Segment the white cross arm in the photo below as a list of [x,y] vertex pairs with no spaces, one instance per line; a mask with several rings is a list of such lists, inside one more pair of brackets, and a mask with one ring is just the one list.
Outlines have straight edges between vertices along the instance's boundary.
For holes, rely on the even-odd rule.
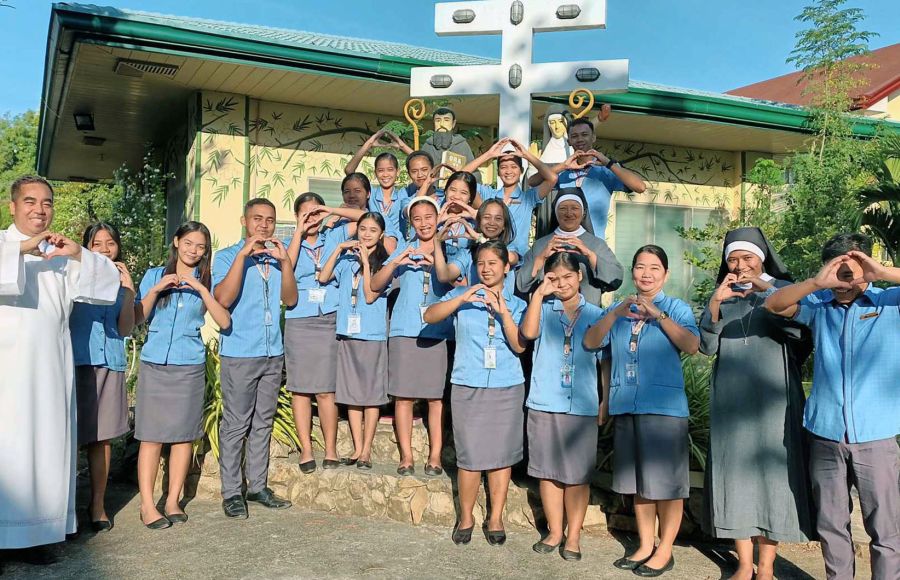
[[500,65],[476,65],[470,66],[420,67],[411,69],[410,86],[410,96],[415,97],[431,97],[449,95],[469,96],[492,95],[500,93],[504,88],[497,85],[505,74],[504,68]]
[[479,0],[475,1],[438,3],[435,7],[435,30],[438,35],[459,35],[498,34],[512,26],[522,26],[537,32],[565,29],[572,30],[596,28],[606,28],[606,0],[513,0],[506,2],[495,0]]
[[[567,94],[576,89],[583,88],[593,93],[607,93],[627,91],[629,79],[629,59],[612,60],[530,64],[524,71],[523,85],[529,88],[532,95],[537,96],[546,96]],[[597,70],[601,75],[595,81],[581,81],[576,78],[577,71]]]

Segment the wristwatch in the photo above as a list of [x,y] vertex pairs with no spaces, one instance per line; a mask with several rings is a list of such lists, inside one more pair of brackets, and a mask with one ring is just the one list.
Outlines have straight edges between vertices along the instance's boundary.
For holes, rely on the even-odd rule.
[[606,168],[611,169],[612,166],[616,164],[620,164],[618,160],[615,159],[610,157],[607,162],[605,166]]
[[658,321],[661,321],[669,318],[669,315],[667,311],[662,311],[658,317],[657,318]]

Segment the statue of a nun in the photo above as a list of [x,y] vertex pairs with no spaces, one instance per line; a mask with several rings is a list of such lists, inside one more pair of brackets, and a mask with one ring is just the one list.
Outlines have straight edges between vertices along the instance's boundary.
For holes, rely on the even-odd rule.
[[744,227],[726,233],[716,290],[700,320],[701,353],[717,356],[710,385],[710,442],[706,465],[704,530],[716,538],[735,539],[741,572],[753,569],[753,542],[759,545],[759,574],[770,578],[778,542],[806,542],[814,539],[813,512],[807,468],[808,453],[803,425],[804,394],[800,370],[811,349],[808,333],[795,321],[769,313],[764,306],[765,298],[776,289],[791,283],[789,272],[759,227]]

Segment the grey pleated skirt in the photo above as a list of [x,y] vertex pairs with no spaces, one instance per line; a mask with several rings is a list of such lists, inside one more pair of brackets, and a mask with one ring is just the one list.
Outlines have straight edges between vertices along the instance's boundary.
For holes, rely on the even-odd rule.
[[75,367],[77,418],[78,444],[80,445],[113,439],[124,435],[128,430],[128,406],[125,385],[125,373],[98,366],[80,365]]
[[388,402],[387,391],[387,343],[383,341],[368,341],[346,338],[338,338],[338,347],[335,401],[340,404],[369,407],[380,406]]
[[193,441],[203,436],[202,422],[204,405],[205,377],[205,365],[161,365],[142,361],[140,364],[135,409],[135,438],[141,441],[160,443],[176,443]]
[[636,415],[626,414],[614,416],[614,445],[612,490],[623,495],[638,495],[650,501],[685,499],[689,497],[689,460],[688,419],[659,415]]
[[286,390],[296,393],[310,394],[335,392],[336,382],[337,349],[336,328],[336,312],[320,316],[305,318],[293,318],[285,320],[284,338],[285,362],[287,373]]
[[528,475],[541,479],[553,480],[568,485],[589,484],[596,467],[598,434],[597,417],[545,412],[532,409],[527,410],[527,431],[529,447]]
[[447,344],[445,340],[424,338],[390,337],[388,345],[389,359],[388,386],[388,394],[395,397],[419,399],[442,399],[446,384],[448,363]]
[[525,393],[524,384],[503,388],[476,388],[453,384],[451,390],[451,410],[458,467],[471,471],[481,471],[509,467],[521,461],[523,456],[524,397]]

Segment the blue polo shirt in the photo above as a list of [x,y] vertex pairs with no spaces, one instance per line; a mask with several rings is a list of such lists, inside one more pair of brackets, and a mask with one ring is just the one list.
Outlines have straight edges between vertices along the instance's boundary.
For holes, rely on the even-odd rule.
[[[141,360],[148,363],[172,365],[190,365],[203,364],[205,360],[205,349],[201,336],[201,329],[204,324],[205,306],[200,295],[194,290],[184,286],[161,293],[148,317],[149,326],[147,338],[141,350]],[[160,281],[165,271],[164,267],[150,268],[145,274],[140,284],[136,300],[140,300]]]
[[[280,321],[281,289],[281,267],[277,260],[267,255],[244,258],[242,286],[231,308],[231,327],[221,332],[219,350],[221,356],[246,358],[282,356],[284,351]],[[220,284],[225,278],[244,242],[244,240],[216,252],[212,273],[214,284]],[[268,271],[268,281],[264,278]]]
[[[525,192],[518,186],[511,196],[510,202],[507,206],[512,221],[513,231],[513,238],[509,245],[511,249],[523,256],[529,248],[529,240],[531,232],[532,220],[535,208],[542,204],[544,200],[539,195],[537,188],[532,188]],[[504,187],[493,188],[479,184],[478,190],[482,200],[497,199],[504,200]]]
[[[658,321],[646,321],[638,336],[636,353],[630,352],[629,344],[632,336],[633,320],[628,318],[618,318],[601,346],[610,346],[612,361],[609,414],[613,415],[630,414],[653,414],[680,417],[689,417],[687,398],[684,391],[684,381],[679,350],[661,328]],[[689,305],[679,299],[667,296],[661,291],[652,301],[658,309],[667,312],[673,320],[698,337],[699,332],[694,315]],[[621,302],[617,302],[609,307],[609,311],[615,309]]]
[[[317,281],[316,262],[319,267],[323,266],[338,245],[347,239],[346,226],[343,225],[320,232],[315,242],[311,245],[304,239],[301,244],[300,252],[294,270],[294,275],[297,282],[298,294],[298,301],[295,306],[287,309],[285,313],[285,319],[307,318],[336,312],[339,298],[337,284],[335,280],[323,285]],[[324,301],[320,303],[311,301],[310,289],[325,288],[325,294]],[[290,243],[286,240],[285,247]]]
[[368,203],[368,211],[379,213],[384,218],[386,225],[385,234],[392,237],[396,237],[400,240],[404,239],[401,233],[400,218],[403,208],[401,201],[407,197],[407,192],[406,188],[400,188],[395,184],[390,197],[391,201],[389,207],[385,207],[386,200],[384,190],[379,186],[373,187]]
[[608,217],[613,191],[631,191],[610,169],[600,166],[591,166],[587,169],[578,171],[566,171],[559,175],[558,188],[571,187],[580,187],[584,194],[588,204],[588,211],[591,219],[594,235],[601,239],[605,239],[605,233],[608,221]]
[[[580,296],[580,313],[571,332],[571,353],[567,358],[564,353],[566,328],[572,324],[566,315],[561,300],[554,298],[542,304],[539,336],[535,341],[530,391],[525,404],[529,408],[541,411],[586,416],[598,416],[599,400],[597,372],[597,351],[587,351],[583,345],[583,338],[588,328],[598,322],[604,314],[603,309],[595,305],[586,303],[585,298]],[[574,366],[570,387],[563,384],[562,368],[567,364]]]
[[[394,270],[394,277],[400,281],[400,289],[391,314],[390,323],[390,337],[418,337],[448,340],[453,340],[453,323],[449,318],[435,325],[423,323],[419,306],[433,304],[440,301],[443,296],[452,289],[452,286],[441,283],[433,272],[431,267],[427,266],[429,277],[428,294],[425,293],[425,276],[426,270],[422,267],[403,264]],[[390,257],[388,262],[398,257],[408,245],[418,249],[421,243],[418,239],[409,243],[400,245]]]
[[127,367],[124,339],[118,332],[118,321],[125,292],[125,288],[119,288],[116,303],[104,306],[75,302],[69,321],[72,343],[74,364],[103,367],[115,371],[124,372]]
[[[452,317],[455,321],[456,329],[456,347],[451,382],[458,385],[479,388],[502,388],[515,386],[524,383],[524,377],[519,356],[510,349],[504,333],[499,315],[494,315],[495,323],[495,332],[493,340],[489,340],[488,310],[483,303],[463,303]],[[521,299],[513,295],[511,291],[504,289],[503,295],[515,323],[519,325],[527,304]],[[496,369],[484,369],[484,350],[489,344],[496,348]],[[446,301],[466,293],[467,287],[457,287],[445,295],[440,301]],[[485,294],[482,289],[479,294]]]
[[[400,234],[404,240],[409,240],[413,238],[415,233],[408,219],[406,208],[414,199],[417,189],[414,184],[410,184],[405,188],[408,195],[400,200],[399,219],[399,230]],[[443,205],[444,201],[444,192],[440,189],[435,189],[435,195],[431,197],[436,201],[439,207]]]
[[[367,304],[361,265],[355,256],[348,254],[343,254],[337,261],[334,271],[334,276],[338,283],[339,297],[336,321],[336,331],[337,335],[359,340],[374,341],[387,341],[387,288],[373,304]],[[350,316],[357,313],[360,317],[360,333],[349,334]],[[355,308],[352,297],[354,280],[358,275],[358,288]]]
[[803,299],[795,319],[812,330],[815,349],[813,386],[805,407],[804,427],[815,435],[834,441],[843,441],[845,436],[850,443],[861,443],[894,437],[900,432],[900,330],[900,286],[884,290],[871,286],[851,304],[843,305],[836,302],[830,290],[816,292]]

